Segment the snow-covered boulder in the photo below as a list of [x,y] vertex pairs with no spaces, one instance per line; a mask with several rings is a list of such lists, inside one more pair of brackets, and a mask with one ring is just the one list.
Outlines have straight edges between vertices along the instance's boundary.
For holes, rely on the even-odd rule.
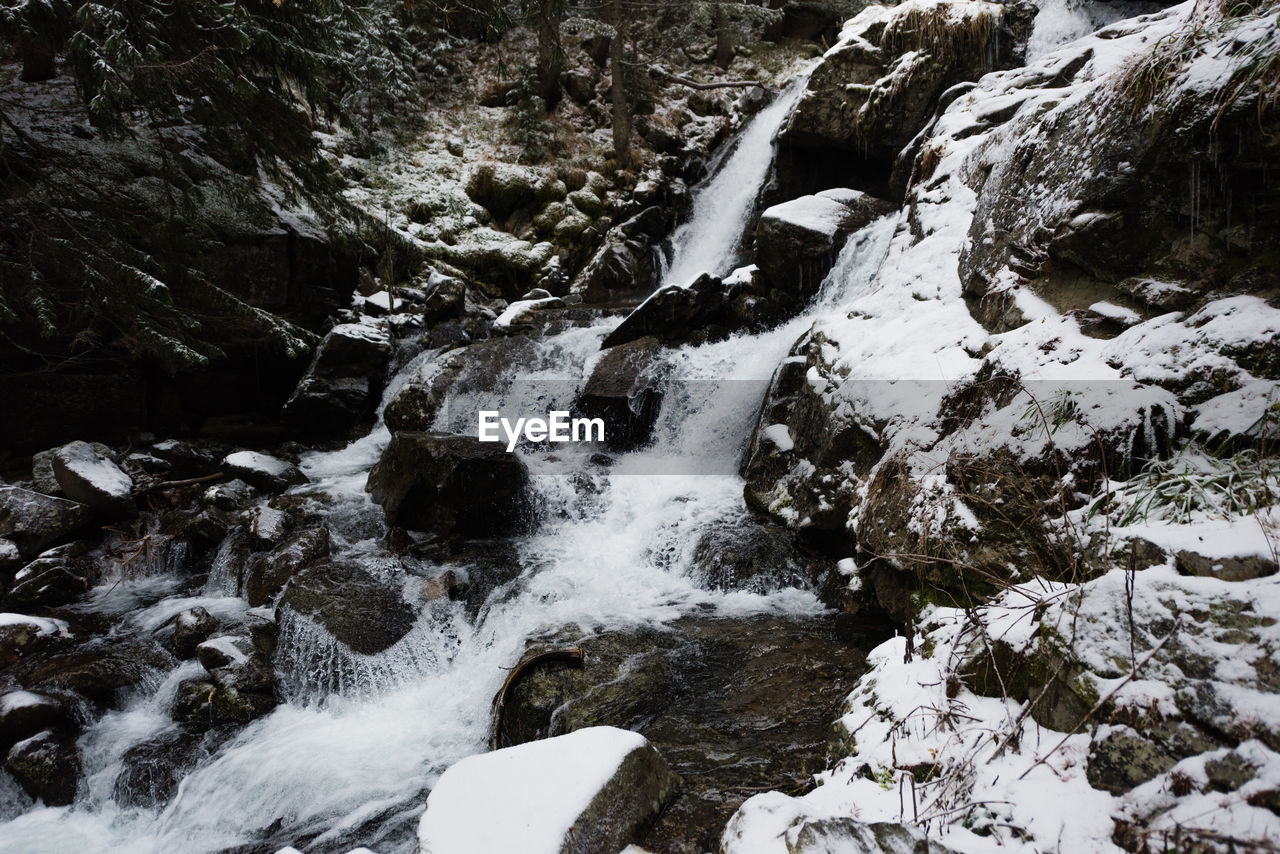
[[513,530],[524,516],[528,475],[524,463],[500,442],[481,442],[476,436],[410,432],[397,432],[368,476],[367,488],[375,501],[384,508],[389,525],[451,537],[495,536]]
[[344,436],[361,421],[371,418],[378,400],[392,351],[390,342],[384,330],[368,324],[349,323],[336,326],[328,332],[318,348],[306,373],[285,405],[282,414],[286,422],[306,435]]
[[475,854],[479,852],[520,852],[524,854],[600,854],[624,849],[640,825],[657,814],[675,792],[679,780],[655,748],[640,734],[611,727],[592,727],[557,737],[469,757],[448,768],[430,794],[418,831],[420,850],[441,854]]
[[75,441],[58,448],[53,455],[52,466],[59,485],[68,498],[90,506],[105,514],[116,516],[136,511],[132,496],[133,484],[131,479],[118,465],[87,442]]
[[290,487],[309,482],[307,478],[296,465],[268,454],[251,451],[238,451],[227,455],[222,462],[227,473],[265,491],[272,492],[282,492]]
[[89,506],[65,499],[53,497],[17,487],[0,486],[0,536],[10,540],[24,557],[33,557],[59,541],[66,538],[88,524],[94,514]]
[[776,287],[806,295],[814,292],[835,261],[836,254],[848,235],[893,209],[893,205],[855,190],[837,189],[795,199],[768,208],[760,216],[755,233],[755,261],[770,284]]

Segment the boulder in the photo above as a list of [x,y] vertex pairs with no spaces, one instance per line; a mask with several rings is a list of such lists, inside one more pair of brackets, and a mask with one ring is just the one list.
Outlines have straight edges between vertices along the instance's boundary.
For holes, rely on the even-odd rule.
[[466,284],[457,278],[432,271],[426,283],[426,290],[421,312],[426,321],[433,324],[460,317],[465,309],[466,299]]
[[171,655],[154,642],[118,641],[109,645],[92,641],[71,651],[23,657],[9,672],[25,689],[72,702],[81,702],[83,698],[101,706],[114,707],[124,690],[133,688],[162,673],[170,671],[177,663]]
[[679,780],[656,749],[641,735],[610,727],[595,727],[554,738],[469,757],[448,768],[431,792],[418,831],[419,849],[437,854],[472,854],[483,851],[520,851],[529,854],[595,854],[618,851],[627,846],[642,825],[656,816],[679,788]]
[[358,424],[371,419],[378,402],[386,371],[392,355],[390,340],[382,330],[366,324],[349,323],[337,325],[328,332],[318,348],[309,367],[282,411],[283,419],[299,432],[309,436],[344,437]]
[[307,478],[296,465],[267,454],[251,451],[239,451],[227,455],[222,462],[227,473],[267,492],[282,492],[290,487],[309,482]]
[[1172,768],[1178,759],[1163,750],[1156,744],[1126,727],[1118,727],[1097,738],[1091,746],[1087,769],[1087,778],[1091,786],[1119,795],[1123,794]]
[[179,685],[171,712],[172,719],[198,730],[202,730],[214,727],[243,725],[270,712],[280,702],[273,694],[251,691],[242,691],[233,685],[221,685],[214,681],[198,678],[185,681]]
[[749,515],[707,528],[699,538],[693,552],[694,567],[705,587],[720,590],[746,590],[759,593],[769,593],[784,587],[802,587],[816,585],[832,566],[822,561],[806,557],[796,549],[790,532],[776,525],[758,522]]
[[268,553],[254,555],[246,567],[244,582],[245,595],[251,607],[269,603],[291,578],[306,567],[328,557],[330,552],[330,537],[327,529],[322,527],[300,532]]
[[11,486],[0,486],[0,536],[12,541],[24,557],[34,557],[53,545],[67,538],[88,524],[94,515],[92,509],[86,505]]
[[219,627],[219,622],[204,607],[196,606],[178,614],[174,622],[173,646],[175,655],[182,659],[189,659],[195,655],[197,647],[211,636]]
[[283,619],[291,612],[309,618],[354,652],[365,654],[379,653],[401,639],[413,626],[417,615],[403,599],[400,591],[353,563],[325,562],[308,568],[293,578],[287,586],[279,604]]
[[28,616],[14,613],[0,614],[0,669],[7,668],[26,656],[50,645],[66,634],[67,624],[60,620]]
[[22,564],[22,556],[17,546],[10,540],[4,538],[0,538],[0,575],[5,575]]
[[875,219],[893,210],[894,205],[855,190],[838,189],[796,199],[767,208],[758,219],[755,238],[755,260],[761,271],[772,286],[795,292],[805,297],[813,295],[832,266],[846,237]]
[[62,492],[69,498],[92,507],[109,516],[123,516],[137,511],[132,496],[133,484],[131,479],[118,465],[87,442],[78,441],[62,446],[54,452],[52,466]]
[[539,201],[545,202],[564,199],[565,187],[543,171],[536,168],[496,162],[486,162],[475,167],[466,178],[465,191],[472,200],[486,208],[498,222],[506,220],[519,211],[534,208]]
[[628,449],[647,442],[660,411],[662,398],[662,377],[661,364],[657,359],[661,344],[652,336],[635,340],[604,350],[577,399],[578,410],[586,417],[603,419],[605,440],[613,448]]
[[397,432],[369,475],[366,487],[376,502],[384,508],[389,525],[436,534],[446,538],[494,536],[513,531],[525,517],[528,476],[524,463],[500,443],[485,443],[475,437],[435,433]]
[[[886,822],[864,823],[852,818],[841,817],[799,821],[787,830],[785,837],[787,854],[909,854],[957,854],[954,849],[931,840],[919,829],[902,824]],[[727,836],[734,828],[726,828]]]
[[57,449],[53,448],[34,454],[32,458],[32,469],[33,483],[36,490],[44,494],[54,496],[62,496],[61,487],[58,482],[53,467],[53,456]]
[[687,286],[669,285],[657,290],[626,317],[602,342],[602,350],[650,336],[655,337],[664,344],[697,343],[723,339],[733,332],[744,329],[762,328],[785,314],[780,304],[774,304],[758,293],[759,283],[752,278],[731,277],[724,280],[704,273]]
[[0,695],[0,748],[6,748],[43,730],[71,724],[71,717],[63,704],[53,698],[23,690],[13,690]]
[[14,745],[6,755],[5,766],[28,794],[49,806],[62,806],[71,804],[75,798],[80,774],[80,763],[74,740],[68,735],[52,730],[46,730]]
[[121,758],[121,769],[115,781],[112,795],[115,801],[123,806],[150,808],[161,806],[169,801],[176,792],[180,781],[201,761],[212,755],[205,735],[180,729],[164,732],[130,748]]
[[1175,564],[1179,572],[1184,575],[1210,577],[1228,581],[1246,581],[1275,575],[1280,569],[1275,556],[1267,554],[1214,555],[1208,556],[1188,549],[1178,550],[1175,556]]
[[12,585],[3,600],[6,609],[22,611],[44,607],[54,607],[71,603],[81,596],[97,578],[98,568],[92,560],[77,554],[78,549],[60,548],[47,552],[25,566],[15,574]]
[[[646,240],[629,237],[616,228],[611,230],[601,245],[570,286],[570,292],[581,296],[590,302],[605,302],[622,297],[650,292],[657,283],[659,268],[655,261],[653,244]],[[559,232],[571,218],[563,221],[556,227]]]

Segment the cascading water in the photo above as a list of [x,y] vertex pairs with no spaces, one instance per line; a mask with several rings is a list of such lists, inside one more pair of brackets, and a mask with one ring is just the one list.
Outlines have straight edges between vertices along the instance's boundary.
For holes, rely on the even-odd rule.
[[695,194],[691,217],[677,229],[673,237],[674,253],[665,277],[666,283],[684,284],[703,272],[722,276],[731,270],[739,256],[739,245],[750,222],[760,190],[768,176],[774,153],[774,137],[805,91],[808,75],[802,75],[793,81],[767,106],[746,125],[733,148],[716,167],[712,179]]
[[[492,698],[529,638],[575,622],[586,629],[669,622],[692,611],[728,615],[763,613],[815,614],[823,608],[811,592],[789,588],[766,594],[704,590],[692,569],[692,544],[708,525],[743,511],[742,482],[736,472],[769,376],[816,314],[838,307],[873,277],[895,225],[887,218],[854,235],[811,312],[769,332],[665,352],[672,392],[665,397],[652,445],[619,456],[610,468],[592,467],[588,449],[579,454],[524,449],[543,519],[534,531],[512,540],[521,573],[492,593],[473,620],[448,598],[430,602],[406,637],[376,656],[354,655],[305,618],[295,616],[281,622],[277,666],[285,672],[290,701],[240,731],[187,774],[163,810],[122,806],[112,792],[125,750],[174,726],[167,713],[180,682],[201,671],[192,661],[159,678],[87,729],[79,742],[87,783],[74,807],[31,809],[0,827],[0,852],[212,852],[250,844],[256,850],[301,842],[318,851],[344,851],[361,843],[386,854],[413,851],[413,829],[432,783],[448,764],[485,748]],[[764,147],[799,95],[796,86],[758,117],[700,199],[694,220],[679,232],[676,275],[713,269],[731,257],[769,162]],[[439,427],[471,433],[477,406],[538,412],[571,402],[614,319],[532,341],[533,355],[505,389],[478,402],[458,391],[441,412]],[[365,477],[390,437],[383,425],[339,451],[311,453],[304,459],[309,495],[327,495],[320,505],[338,552],[372,566],[385,559],[381,513],[364,491]],[[203,596],[174,596],[176,584],[162,575],[100,591],[90,606],[122,613],[120,634],[147,634],[183,609],[199,604],[227,621],[244,619],[247,612],[216,563]],[[435,369],[437,353],[428,351],[403,369],[386,392],[387,400],[402,383]]]

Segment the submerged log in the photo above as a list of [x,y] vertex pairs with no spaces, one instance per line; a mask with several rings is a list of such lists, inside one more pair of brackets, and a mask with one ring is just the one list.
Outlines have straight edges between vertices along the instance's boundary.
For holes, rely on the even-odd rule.
[[581,648],[574,647],[547,650],[526,654],[510,672],[494,699],[492,724],[489,741],[490,750],[500,749],[507,698],[518,683],[535,668],[547,663],[556,662],[567,663],[580,669],[583,665],[583,653]]

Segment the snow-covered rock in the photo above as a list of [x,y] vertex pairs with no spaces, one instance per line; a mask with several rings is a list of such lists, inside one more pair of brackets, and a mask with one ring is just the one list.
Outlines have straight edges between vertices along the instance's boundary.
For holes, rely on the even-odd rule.
[[480,852],[520,852],[524,854],[598,854],[623,850],[640,824],[654,816],[674,793],[679,781],[654,747],[640,734],[609,727],[591,727],[565,735],[469,757],[448,768],[432,791],[418,829],[419,847],[434,854],[476,854]]
[[296,465],[273,456],[259,452],[249,451],[238,451],[227,455],[222,462],[228,474],[239,478],[260,489],[271,492],[281,492],[290,487],[309,482],[307,478]]
[[92,519],[93,513],[90,507],[67,499],[53,497],[17,487],[0,486],[0,536],[10,540],[25,557],[32,557],[84,527]]
[[755,261],[771,285],[805,295],[811,295],[833,264],[839,248],[849,234],[892,210],[893,205],[855,190],[842,189],[794,199],[768,208],[760,215],[755,232]]
[[285,421],[305,435],[342,436],[363,420],[372,418],[373,410],[378,401],[392,350],[389,338],[383,330],[367,323],[338,324],[326,334],[305,374],[282,410]]
[[86,442],[76,441],[58,448],[53,455],[52,466],[63,493],[70,499],[89,505],[107,515],[124,515],[136,510],[132,497],[133,483],[129,476],[110,459]]

